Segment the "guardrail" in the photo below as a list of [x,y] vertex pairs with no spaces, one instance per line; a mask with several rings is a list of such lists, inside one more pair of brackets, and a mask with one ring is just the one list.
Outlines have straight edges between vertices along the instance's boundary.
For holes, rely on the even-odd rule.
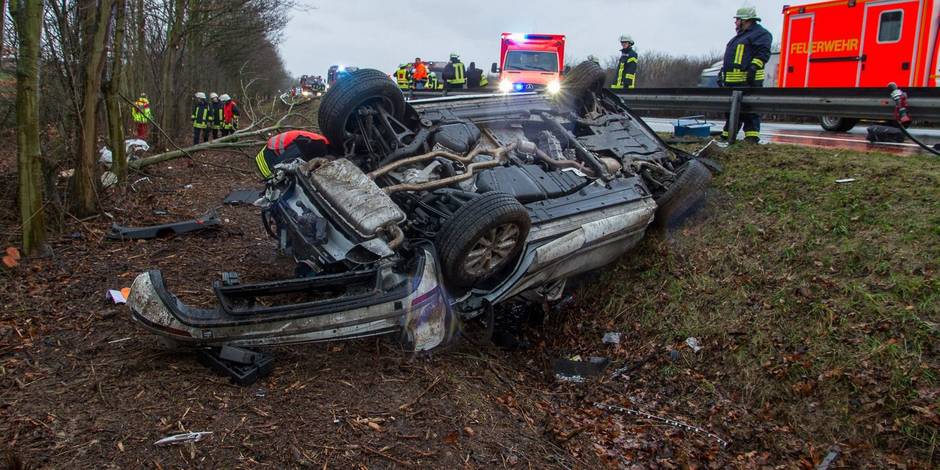
[[[750,113],[818,117],[828,116],[880,120],[894,120],[894,101],[890,99],[888,87],[880,88],[643,88],[624,90],[611,90],[619,95],[631,109],[646,111],[676,111],[684,113],[701,113],[706,112],[729,113],[731,123],[739,122],[740,113]],[[940,88],[921,87],[917,88],[902,88],[908,95],[908,112],[917,121],[940,122]],[[441,91],[418,91],[413,94],[414,99],[443,96]],[[476,94],[493,92],[493,89],[449,91],[449,95]]]

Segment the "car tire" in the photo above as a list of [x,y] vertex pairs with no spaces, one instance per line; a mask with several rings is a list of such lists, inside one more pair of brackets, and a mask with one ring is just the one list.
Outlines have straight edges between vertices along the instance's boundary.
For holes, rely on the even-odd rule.
[[596,63],[592,61],[584,61],[576,66],[566,74],[562,83],[562,89],[560,97],[564,103],[574,108],[579,108],[584,101],[589,98],[591,94],[598,92],[602,89],[606,78],[606,72]]
[[820,125],[824,130],[834,132],[847,132],[856,126],[859,121],[858,119],[833,116],[822,116],[820,119]]
[[494,191],[485,193],[467,202],[445,221],[435,240],[443,271],[444,279],[448,286],[458,288],[469,288],[495,279],[513,266],[522,252],[531,226],[531,220],[525,207],[514,197],[506,193]]
[[662,228],[671,228],[676,226],[680,223],[697,208],[698,208],[703,200],[707,186],[712,178],[711,173],[705,165],[696,160],[691,160],[679,167],[679,175],[676,181],[655,200],[658,206],[655,218],[655,226]]
[[378,104],[384,107],[387,112],[397,119],[401,119],[404,115],[405,105],[404,97],[396,84],[383,72],[372,69],[361,69],[351,73],[348,77],[336,82],[323,97],[319,108],[318,117],[319,129],[336,149],[342,149],[347,137],[347,126],[351,117],[357,109],[364,105],[371,104]]

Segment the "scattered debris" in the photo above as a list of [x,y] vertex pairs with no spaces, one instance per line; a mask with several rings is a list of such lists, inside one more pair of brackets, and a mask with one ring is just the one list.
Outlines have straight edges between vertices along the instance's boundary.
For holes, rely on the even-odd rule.
[[827,470],[839,456],[841,453],[841,449],[837,446],[833,446],[827,455],[821,463],[817,466],[817,470]]
[[693,352],[697,353],[703,349],[700,342],[696,337],[690,337],[686,339],[685,343],[691,348]]
[[670,350],[669,353],[670,358],[673,362],[677,362],[680,358],[680,354],[678,350]]
[[116,223],[112,225],[111,230],[107,235],[107,239],[118,240],[143,239],[151,239],[164,236],[177,235],[204,230],[221,224],[217,214],[213,211],[198,218],[179,222],[143,227],[128,227],[122,226]]
[[624,413],[629,415],[633,415],[660,422],[673,426],[677,428],[689,431],[707,436],[715,440],[720,444],[722,448],[726,448],[730,443],[715,434],[698,427],[679,421],[654,415],[640,410],[630,409],[614,405],[609,405],[601,403],[595,403],[594,406],[600,409]]
[[244,386],[250,385],[269,374],[273,369],[273,358],[264,354],[236,347],[224,346],[220,348],[212,348],[199,350],[196,355],[200,363],[216,372],[217,374],[229,377],[232,383]]
[[839,179],[835,181],[836,183],[840,184],[844,184],[854,182],[857,180],[854,178],[846,178],[844,179]]
[[19,250],[15,247],[10,247],[6,248],[5,253],[2,259],[3,264],[8,268],[12,268],[18,265],[18,263],[21,258]]
[[579,356],[575,356],[570,359],[556,359],[553,364],[553,369],[557,380],[562,381],[580,383],[585,381],[587,377],[591,377],[601,375],[610,363],[610,359],[603,357],[590,357],[587,361],[583,361]]
[[229,193],[225,198],[223,202],[226,204],[234,205],[247,204],[252,204],[262,196],[263,191],[259,189],[237,189]]
[[151,212],[155,215],[158,216],[164,216],[169,215],[169,212],[167,210],[161,209],[155,209]]
[[197,442],[202,440],[203,438],[212,434],[212,432],[189,432],[180,434],[168,436],[155,442],[154,445],[159,446],[165,446],[191,442]]
[[621,333],[617,332],[608,332],[604,334],[602,341],[605,344],[614,344],[612,345],[620,344],[621,338]]
[[102,173],[100,180],[103,188],[108,188],[118,183],[118,178],[116,174],[110,171],[106,171]]
[[73,169],[66,169],[68,170],[63,170],[59,172],[59,177],[64,178],[69,178],[73,176],[74,176],[75,170]]
[[886,142],[895,143],[903,143],[905,139],[903,132],[899,128],[890,126],[872,125],[867,128],[867,134],[866,138],[869,142],[874,143]]
[[148,143],[141,139],[126,139],[125,142],[125,151],[129,156],[137,152],[144,152],[149,151],[150,147]]
[[119,290],[109,289],[106,294],[106,298],[109,298],[113,303],[118,304],[126,304],[130,292],[130,288],[123,288]]
[[183,186],[183,189],[190,189],[194,186],[191,184],[187,184]]
[[99,151],[100,156],[98,162],[104,165],[109,168],[112,166],[113,159],[112,152],[107,146],[103,146]]
[[139,183],[145,182],[152,183],[150,177],[143,177],[134,181],[130,186],[132,190],[136,191],[136,185]]
[[124,338],[118,339],[110,341],[108,341],[108,344],[114,344],[130,340],[133,338],[129,337],[126,337]]

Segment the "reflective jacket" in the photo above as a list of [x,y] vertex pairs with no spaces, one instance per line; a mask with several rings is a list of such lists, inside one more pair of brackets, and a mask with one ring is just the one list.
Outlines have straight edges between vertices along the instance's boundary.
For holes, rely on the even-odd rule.
[[723,65],[718,78],[720,86],[762,86],[765,78],[765,66],[771,55],[772,35],[758,23],[754,23],[750,28],[739,33],[729,41],[726,48]]
[[458,61],[452,61],[445,65],[443,73],[443,78],[449,85],[462,85],[466,83],[466,78],[465,67],[463,63]]
[[193,127],[201,129],[207,128],[212,122],[212,115],[210,112],[210,104],[204,101],[199,101],[194,105],[191,118],[193,122]]
[[619,62],[615,83],[610,87],[614,89],[621,89],[626,88],[630,89],[635,88],[636,80],[636,74],[638,66],[638,55],[632,47],[625,49],[621,49],[621,56]]
[[149,107],[149,99],[141,97],[134,104],[131,111],[133,121],[137,123],[146,123],[152,120],[152,113]]
[[210,123],[211,127],[217,129],[221,129],[223,121],[223,107],[222,103],[218,101],[210,102],[210,112],[211,116]]
[[413,69],[412,76],[415,81],[422,81],[428,79],[428,71],[427,67],[423,62],[415,63]]
[[408,89],[410,86],[409,72],[407,66],[402,66],[397,69],[395,73],[396,81],[400,89]]
[[237,122],[237,118],[240,114],[237,104],[234,100],[230,100],[223,105],[223,123],[222,125],[223,129],[235,129]]
[[269,139],[265,147],[260,150],[256,157],[256,164],[263,178],[270,178],[273,174],[273,168],[279,163],[297,158],[311,159],[326,156],[329,141],[325,136],[312,132],[300,130],[292,130],[275,135]]

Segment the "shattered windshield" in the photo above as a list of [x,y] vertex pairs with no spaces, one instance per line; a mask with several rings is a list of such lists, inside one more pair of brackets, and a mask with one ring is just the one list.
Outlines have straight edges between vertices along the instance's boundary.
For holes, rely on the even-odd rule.
[[558,72],[558,58],[556,52],[544,52],[516,50],[518,51],[509,51],[506,56],[504,70],[526,71]]

